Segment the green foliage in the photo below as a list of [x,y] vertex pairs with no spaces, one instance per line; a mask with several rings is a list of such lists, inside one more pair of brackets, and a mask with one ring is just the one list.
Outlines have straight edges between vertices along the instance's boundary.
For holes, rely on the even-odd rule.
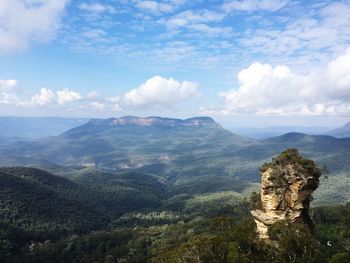
[[350,201],[350,173],[342,173],[340,174],[333,174],[327,178],[322,176],[320,181],[320,185],[317,190],[313,194],[315,198],[313,203],[315,206],[334,205],[344,204]]
[[345,252],[341,252],[336,254],[331,257],[328,263],[340,263],[338,262],[345,263],[350,263],[350,253]]
[[255,192],[252,192],[249,199],[248,205],[250,209],[250,210],[254,210],[258,209],[260,210],[262,209],[261,194],[254,191]]
[[[53,175],[37,169],[27,168],[0,168],[0,221],[28,231],[43,232],[53,232],[58,235],[71,232],[85,232],[95,228],[102,227],[106,220],[106,216],[101,213],[102,215],[98,217],[94,216],[102,210],[96,209],[90,204],[88,195],[84,193],[84,189],[79,188],[77,185],[68,180]],[[92,220],[93,216],[96,219]]]
[[298,150],[294,148],[290,148],[280,153],[277,157],[273,158],[271,163],[264,163],[260,170],[262,174],[270,168],[270,175],[269,180],[273,182],[273,186],[278,189],[287,185],[288,183],[288,170],[290,165],[294,170],[297,175],[301,175],[312,179],[308,181],[307,188],[314,190],[318,187],[319,183],[319,178],[323,172],[321,171],[327,172],[327,168],[320,169],[313,160],[305,158],[299,155]]
[[298,150],[294,148],[291,148],[286,150],[279,155],[275,158],[273,160],[273,165],[284,167],[289,164],[298,165],[299,165],[306,171],[308,175],[318,178],[322,175],[322,170],[316,165],[314,161],[310,159],[304,158],[300,156]]
[[[316,231],[315,232],[317,240],[320,242],[321,248],[327,258],[331,258],[335,256],[335,258],[340,257],[340,255],[348,254],[350,251],[350,204],[342,206],[317,207],[312,210],[312,213]],[[339,254],[338,256],[334,255]]]
[[276,262],[318,262],[319,252],[318,242],[311,233],[309,229],[304,225],[293,223],[294,224],[284,221],[280,221],[271,226],[268,231],[268,235],[272,241],[276,242],[273,248],[275,252],[274,257]]
[[[26,262],[30,263],[51,262],[209,262],[252,262],[256,263],[271,262],[279,263],[290,262],[346,262],[350,249],[350,205],[312,208],[311,215],[315,224],[313,235],[302,225],[279,222],[268,230],[272,240],[272,244],[259,241],[256,232],[255,223],[249,213],[249,209],[259,206],[260,196],[257,192],[251,195],[251,208],[247,206],[246,193],[229,191],[207,193],[187,192],[182,194],[172,191],[169,182],[159,177],[137,173],[117,174],[110,172],[102,172],[95,169],[68,169],[64,172],[58,168],[66,178],[59,177],[42,170],[16,167],[18,168],[0,168],[0,211],[0,262]],[[189,180],[189,185],[194,184],[193,180]],[[327,245],[329,240],[332,246]]]
[[167,252],[152,259],[152,262],[166,262],[173,263],[171,262],[196,263],[207,262],[220,263],[233,262],[231,263],[249,262],[248,257],[243,254],[239,252],[239,244],[235,242],[230,242],[225,240],[222,236],[218,236],[206,234],[203,234],[192,238],[188,241],[177,248],[172,248]]

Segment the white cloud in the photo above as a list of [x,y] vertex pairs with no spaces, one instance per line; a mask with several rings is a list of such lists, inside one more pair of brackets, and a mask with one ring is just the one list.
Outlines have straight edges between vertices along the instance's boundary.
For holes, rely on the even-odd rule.
[[226,106],[223,112],[228,114],[289,115],[321,115],[350,116],[350,47],[344,54],[331,61],[325,68],[313,71],[308,74],[299,74],[294,72],[287,66],[283,65],[275,66],[268,64],[255,63],[244,69],[239,72],[238,76],[239,88],[220,93],[220,95],[225,98]]
[[155,15],[159,15],[163,13],[167,13],[175,11],[177,8],[185,2],[185,0],[179,0],[163,1],[143,0],[139,0],[135,1],[135,6],[141,10],[151,13]]
[[55,92],[49,89],[43,88],[41,90],[40,88],[40,93],[33,96],[29,102],[27,101],[23,101],[19,104],[23,106],[40,106],[53,105],[57,104],[59,105],[63,105],[67,103],[77,101],[82,99],[82,97],[78,92],[67,89],[59,90]]
[[112,13],[112,14],[116,12],[115,8],[113,6],[109,5],[104,5],[100,3],[93,3],[89,4],[85,3],[83,3],[79,5],[79,7],[80,9],[86,11],[96,14],[107,12]]
[[17,87],[18,87],[18,83],[17,80],[11,79],[6,80],[0,79],[0,89],[3,90],[12,90]]
[[100,96],[98,92],[94,91],[89,92],[86,96],[88,99],[95,99],[99,97]]
[[261,28],[254,28],[247,30],[240,40],[241,44],[251,52],[276,58],[276,59],[299,64],[301,66],[312,63],[319,63],[326,59],[333,54],[338,54],[344,50],[349,44],[350,38],[350,1],[337,2],[335,1],[317,8],[310,7],[310,10],[298,12],[299,16],[287,19],[285,23],[276,23],[270,26]]
[[83,108],[87,110],[92,109],[97,111],[110,110],[113,112],[123,110],[120,104],[121,100],[119,97],[101,97],[99,93],[95,91],[88,92],[86,96],[82,96],[79,92],[68,89],[63,89],[55,91],[47,88],[41,88],[38,93],[29,98],[24,97],[23,94],[19,93],[20,90],[18,81],[13,79],[0,79],[0,105],[12,106],[25,108],[38,107],[47,109],[52,108],[64,108],[66,104],[76,102],[78,103],[72,105],[78,110]]
[[7,105],[17,103],[18,99],[16,92],[18,89],[18,85],[19,87],[17,80],[11,79],[3,80],[5,79],[0,79],[0,104],[4,104]]
[[103,110],[105,108],[105,104],[97,101],[94,101],[90,103],[90,106],[95,110]]
[[56,92],[57,97],[57,101],[59,105],[63,105],[68,102],[70,102],[77,101],[82,99],[82,97],[79,93],[72,90],[67,89],[63,89]]
[[166,106],[170,106],[179,102],[187,99],[196,95],[198,86],[197,83],[190,82],[186,81],[181,82],[171,78],[167,79],[160,76],[155,76],[147,81],[136,89],[134,89],[126,93],[123,97],[123,102],[128,105],[141,107],[144,106],[157,107]]
[[232,29],[228,27],[213,27],[209,26],[206,24],[193,24],[195,25],[190,25],[189,28],[199,32],[214,36],[217,35],[227,35],[231,33],[232,31]]
[[121,98],[117,96],[113,97],[107,97],[106,100],[107,102],[112,103],[119,103],[121,100]]
[[60,19],[65,7],[69,0],[0,0],[0,54],[18,51],[26,48],[33,42],[46,42],[52,39],[60,25]]
[[233,11],[249,11],[247,12],[260,10],[267,11],[277,11],[281,9],[287,5],[289,1],[285,0],[235,0],[233,1],[229,1],[225,2],[222,6],[223,9],[228,12]]
[[155,49],[152,55],[157,60],[163,61],[165,60],[170,61],[174,63],[179,62],[179,61],[188,59],[195,51],[196,49],[195,47],[190,45],[185,42],[177,41],[173,41],[175,42],[170,42],[164,47],[159,47],[156,51]]
[[222,20],[225,16],[224,14],[205,9],[203,10],[194,11],[192,10],[188,10],[175,15],[166,20],[161,20],[160,22],[165,24],[167,27],[172,28],[184,27],[190,24],[205,23],[218,21]]
[[31,100],[30,105],[37,106],[42,106],[46,105],[51,104],[56,100],[56,96],[54,92],[48,89],[44,88],[42,88],[41,90],[40,88],[40,93],[36,95],[33,96]]

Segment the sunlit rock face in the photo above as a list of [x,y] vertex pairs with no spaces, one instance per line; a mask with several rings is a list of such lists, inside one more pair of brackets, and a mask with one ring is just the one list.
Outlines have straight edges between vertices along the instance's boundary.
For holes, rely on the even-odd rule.
[[158,116],[146,117],[125,116],[120,118],[98,119],[94,119],[90,120],[89,124],[94,125],[118,126],[151,126],[174,127],[203,127],[201,126],[217,128],[221,126],[212,119],[213,118],[207,117],[196,117],[182,120],[182,119],[167,118],[157,117]]
[[301,157],[296,149],[289,149],[276,157],[271,163],[267,163],[262,166],[261,171],[262,180],[261,181],[261,203],[257,209],[251,211],[256,223],[259,236],[263,239],[268,239],[268,227],[281,220],[302,223],[310,225],[311,221],[308,214],[309,206],[312,192],[318,187],[321,171],[312,160]]

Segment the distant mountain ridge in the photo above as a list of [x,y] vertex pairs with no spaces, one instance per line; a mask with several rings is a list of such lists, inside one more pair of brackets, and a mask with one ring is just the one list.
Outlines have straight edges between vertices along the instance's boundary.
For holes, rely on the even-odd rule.
[[262,140],[271,138],[294,132],[297,133],[301,133],[311,135],[319,135],[326,134],[335,127],[307,126],[270,126],[262,128],[244,127],[225,127],[229,130],[237,134],[250,138]]
[[170,118],[152,117],[147,118],[127,116],[122,118],[94,119],[83,125],[73,128],[58,136],[27,142],[15,142],[0,147],[0,165],[30,165],[30,159],[34,159],[32,163],[46,159],[49,165],[53,164],[67,166],[90,166],[115,170],[139,169],[140,171],[174,178],[178,175],[191,175],[226,174],[231,172],[217,161],[226,159],[227,151],[232,151],[246,145],[251,145],[251,141],[228,131],[223,128],[210,117],[196,117],[183,120]]
[[173,127],[194,126],[192,127],[198,126],[202,126],[219,127],[221,126],[210,117],[197,117],[185,119],[167,118],[160,117],[156,116],[144,117],[128,116],[124,116],[119,118],[99,119],[94,119],[90,120],[88,124],[99,125],[124,126],[124,125],[147,126],[156,126]]
[[255,140],[242,137],[223,128],[210,117],[196,117],[184,120],[158,117],[142,117],[126,116],[121,118],[93,119],[87,123],[69,130],[59,136],[44,138],[28,142],[15,142],[0,146],[0,165],[33,165],[38,164],[48,166],[80,166],[119,172],[134,171],[160,176],[174,182],[187,178],[211,176],[226,176],[248,180],[258,180],[257,173],[260,165],[273,156],[287,148],[298,148],[302,154],[322,164],[326,164],[333,172],[350,172],[350,138],[338,139],[330,136],[310,135],[295,132],[264,140]]
[[333,130],[327,133],[327,135],[333,136],[339,138],[350,138],[350,121],[343,126],[339,128]]

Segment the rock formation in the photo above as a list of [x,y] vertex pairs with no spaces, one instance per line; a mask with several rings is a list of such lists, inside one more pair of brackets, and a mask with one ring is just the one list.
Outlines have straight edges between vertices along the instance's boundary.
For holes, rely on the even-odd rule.
[[296,149],[288,149],[277,157],[273,159],[271,163],[265,163],[261,168],[261,190],[260,197],[261,201],[258,205],[257,209],[251,211],[257,226],[257,231],[261,239],[268,239],[268,227],[281,220],[302,223],[311,226],[311,221],[308,214],[309,205],[312,192],[318,187],[321,171],[312,160],[301,157]]
[[103,125],[103,124],[113,126],[125,126],[129,125],[136,126],[158,126],[169,127],[190,126],[203,126],[216,128],[221,126],[212,119],[213,118],[207,117],[196,117],[183,120],[181,119],[168,118],[156,117],[158,116],[145,117],[125,116],[120,118],[98,119],[93,119],[88,123],[92,124]]

